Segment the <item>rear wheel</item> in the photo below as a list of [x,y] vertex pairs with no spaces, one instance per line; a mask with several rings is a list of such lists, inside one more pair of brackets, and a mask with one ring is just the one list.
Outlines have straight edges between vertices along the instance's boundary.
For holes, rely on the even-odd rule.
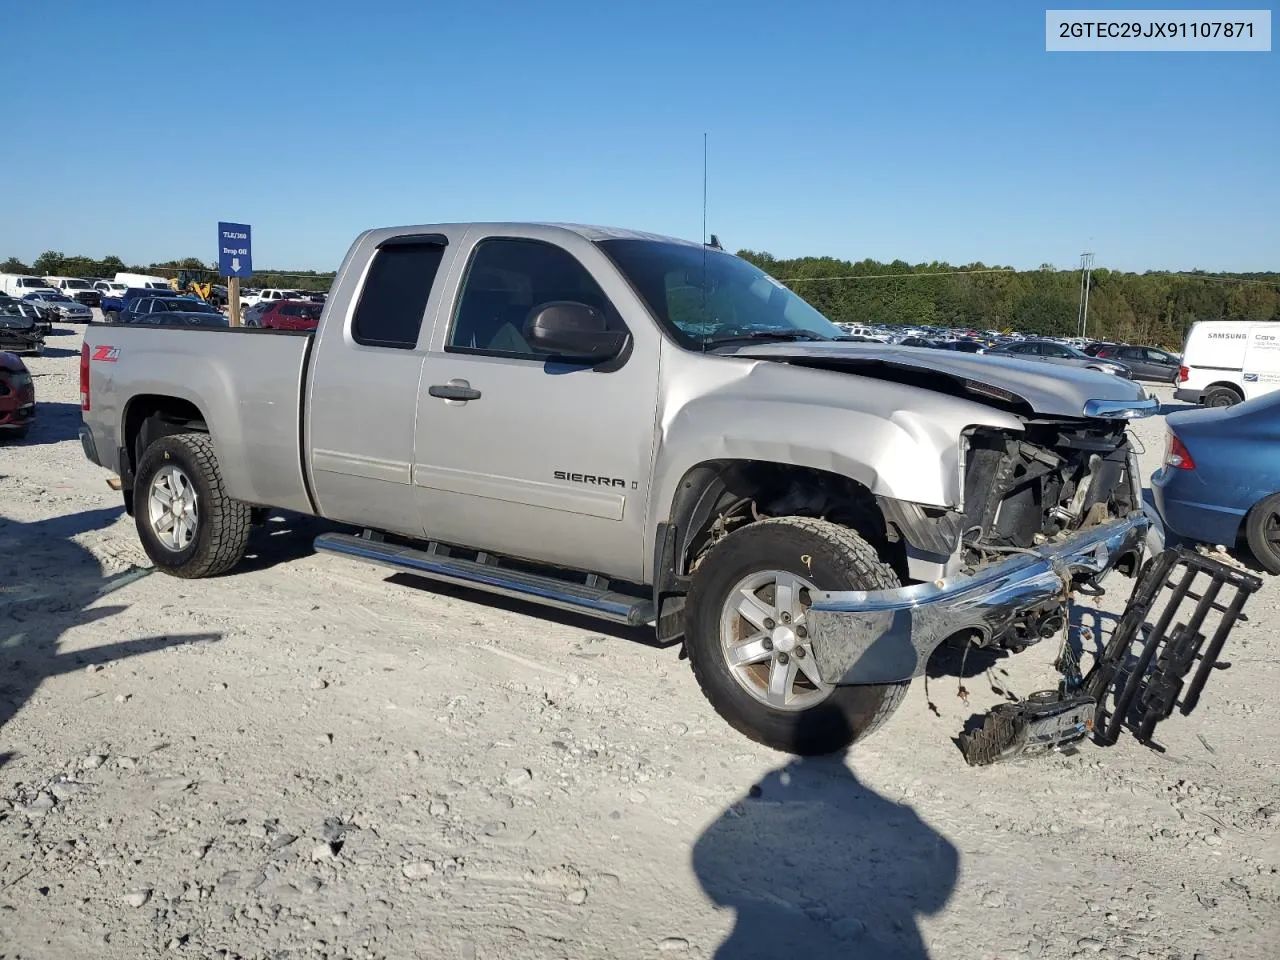
[[1246,518],[1245,525],[1246,538],[1251,551],[1261,566],[1271,574],[1280,574],[1280,493],[1266,498],[1252,508]]
[[1228,386],[1215,386],[1206,391],[1202,401],[1204,406],[1215,408],[1225,408],[1243,401],[1243,397],[1236,388]]
[[715,546],[698,567],[686,606],[686,650],[701,688],[719,714],[739,732],[774,749],[806,755],[836,752],[873,732],[899,705],[910,684],[835,686],[838,678],[821,676],[810,647],[807,618],[813,590],[879,590],[901,585],[893,571],[856,532],[827,521],[801,517],[784,517],[760,521],[732,533]]
[[226,495],[211,438],[202,432],[164,436],[147,447],[140,460],[135,483],[135,522],[145,551],[158,568],[171,575],[192,579],[218,575],[232,568],[244,555],[251,524],[251,507]]
[[119,315],[118,311],[113,310],[109,310],[104,313],[104,322],[111,323],[119,322]]

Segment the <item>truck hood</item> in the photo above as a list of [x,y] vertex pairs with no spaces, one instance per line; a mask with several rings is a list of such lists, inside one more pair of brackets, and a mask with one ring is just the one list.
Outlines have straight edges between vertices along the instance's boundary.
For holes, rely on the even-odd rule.
[[[764,343],[726,346],[714,351],[722,355],[773,360],[888,379],[902,379],[902,374],[938,374],[967,388],[967,392],[989,399],[1026,407],[1036,415],[1075,417],[1089,416],[1086,407],[1090,400],[1119,405],[1150,401],[1140,384],[1109,374],[1005,356],[955,353],[927,348],[851,342],[829,341]],[[982,387],[994,388],[983,394]]]

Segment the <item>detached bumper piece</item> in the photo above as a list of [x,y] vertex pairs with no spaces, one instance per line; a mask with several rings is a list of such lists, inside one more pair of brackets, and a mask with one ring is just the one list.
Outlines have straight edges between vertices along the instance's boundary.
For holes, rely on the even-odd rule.
[[983,719],[983,725],[975,730],[962,733],[958,739],[961,752],[971,766],[985,765],[1020,755],[1055,750],[1063,751],[1088,737],[1094,726],[1097,701],[1088,695],[1071,696],[1054,691],[1040,691],[1017,703],[1002,703],[993,708]]
[[[1195,709],[1212,670],[1230,666],[1219,658],[1232,627],[1244,618],[1243,605],[1263,584],[1259,576],[1179,546],[1165,551],[1147,563],[1136,584],[1124,614],[1099,662],[1085,679],[1084,690],[1097,701],[1094,725],[1096,742],[1112,746],[1127,726],[1140,743],[1164,752],[1151,738],[1156,726],[1178,710],[1185,717]],[[1149,620],[1159,607],[1153,625]]]
[[1135,561],[1141,554],[1149,520],[1141,511],[1082,531],[1062,543],[1019,552],[972,575],[874,592],[843,591],[814,593],[808,620],[814,657],[823,678],[838,685],[897,683],[921,675],[933,651],[948,638],[973,631],[987,638],[1003,636],[1017,620],[1038,609],[1061,604],[1076,583],[1099,579],[1126,557]]
[[1098,745],[1113,746],[1127,727],[1141,743],[1163,753],[1151,738],[1157,725],[1178,710],[1186,717],[1196,708],[1211,670],[1230,665],[1218,660],[1232,627],[1244,617],[1245,600],[1262,586],[1260,578],[1215,559],[1178,547],[1164,551],[1144,564],[1123,615],[1106,648],[1078,690],[1042,691],[1017,704],[999,704],[984,717],[982,726],[959,737],[960,748],[969,765],[983,765],[1030,753],[1058,750],[1068,751],[1091,734]]

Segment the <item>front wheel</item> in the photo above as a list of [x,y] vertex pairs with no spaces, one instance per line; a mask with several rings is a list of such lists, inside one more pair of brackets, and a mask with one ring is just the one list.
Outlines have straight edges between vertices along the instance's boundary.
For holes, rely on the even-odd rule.
[[174,576],[193,579],[218,575],[234,567],[244,555],[251,524],[251,507],[226,495],[211,437],[201,432],[164,436],[147,447],[140,460],[135,481],[135,521],[143,547],[157,568]]
[[873,732],[893,713],[905,695],[910,682],[881,685],[835,686],[839,678],[822,676],[812,655],[806,616],[815,590],[875,590],[899,587],[899,579],[862,537],[852,530],[827,521],[801,517],[784,517],[758,521],[722,539],[698,565],[686,606],[686,649],[697,680],[716,711],[739,732],[771,748],[807,756],[837,752]]

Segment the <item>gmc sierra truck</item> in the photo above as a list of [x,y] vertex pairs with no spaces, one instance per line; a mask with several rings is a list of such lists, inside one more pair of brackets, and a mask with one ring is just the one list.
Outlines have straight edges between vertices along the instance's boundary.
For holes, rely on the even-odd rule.
[[1061,631],[1069,592],[1112,571],[1136,572],[1148,523],[1127,421],[1158,412],[1140,386],[1120,377],[1020,360],[855,342],[776,279],[718,248],[633,231],[568,225],[504,223],[369,229],[349,249],[315,332],[116,326],[89,327],[81,359],[83,451],[110,472],[155,567],[180,578],[210,577],[233,569],[268,507],[322,516],[354,528],[317,537],[316,548],[430,578],[630,624],[652,624],[660,641],[680,643],[714,709],[742,733],[777,749],[808,754],[838,750],[884,722],[940,644],[953,640],[1016,651]]

